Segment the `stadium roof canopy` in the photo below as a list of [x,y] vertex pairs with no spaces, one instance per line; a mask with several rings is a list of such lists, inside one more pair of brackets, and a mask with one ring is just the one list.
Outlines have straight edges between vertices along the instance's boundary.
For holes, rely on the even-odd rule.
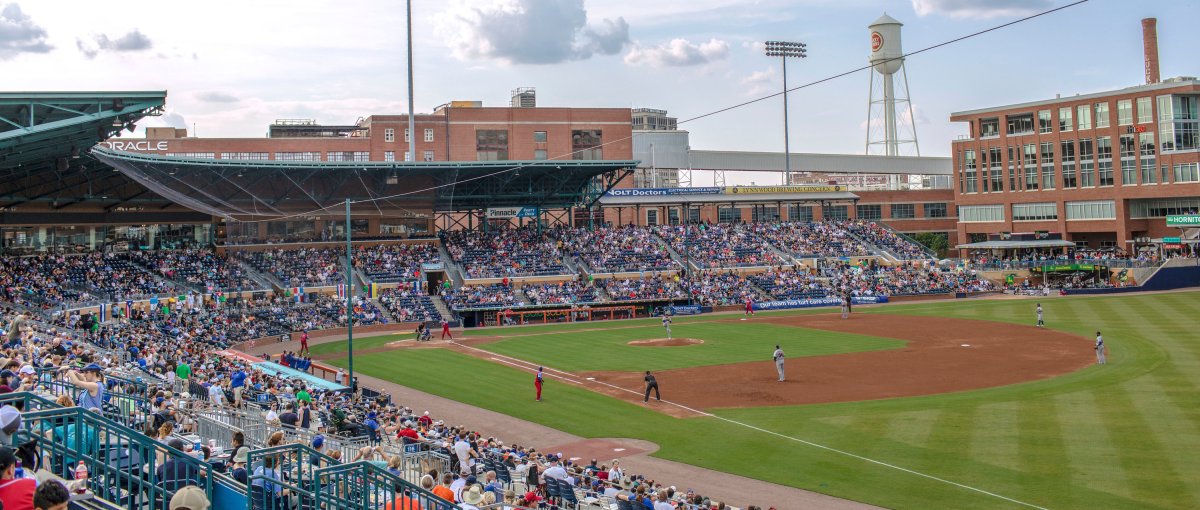
[[55,201],[55,209],[95,197],[115,203],[145,194],[146,190],[88,156],[88,149],[126,129],[132,131],[134,124],[145,116],[161,114],[166,98],[166,91],[133,92],[0,92],[0,207],[11,208],[29,201]]
[[[807,192],[788,192],[745,194],[694,194],[686,193],[651,196],[618,196],[606,195],[598,203],[604,207],[640,207],[669,206],[683,204],[754,204],[838,202],[856,202],[860,197],[848,191]],[[678,188],[683,191],[688,188]]]
[[614,160],[419,162],[341,162],[205,159],[127,152],[97,146],[91,152],[96,158],[157,193],[188,208],[225,218],[270,220],[292,217],[342,215],[344,201],[350,199],[354,216],[408,213],[420,215],[436,212],[479,210],[491,207],[537,206],[544,210],[591,205],[620,180],[632,172],[638,161]]
[[1075,247],[1076,243],[1066,240],[997,240],[995,241],[986,241],[957,245],[956,248],[961,249],[1011,249],[1034,248],[1046,248]]

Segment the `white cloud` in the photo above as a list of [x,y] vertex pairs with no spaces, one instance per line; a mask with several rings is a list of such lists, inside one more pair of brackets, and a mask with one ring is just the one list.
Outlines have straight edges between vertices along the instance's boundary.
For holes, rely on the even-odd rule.
[[779,75],[774,66],[770,66],[764,71],[756,71],[740,81],[745,89],[744,94],[748,96],[760,96],[774,92],[780,92],[782,87],[779,81]]
[[76,47],[89,59],[95,58],[101,51],[124,52],[132,52],[150,50],[153,46],[153,42],[136,28],[114,39],[104,34],[93,35],[92,41],[85,41],[81,39],[76,39]]
[[220,91],[206,91],[196,93],[195,96],[199,101],[211,103],[234,103],[240,100],[239,98],[229,93]]
[[912,0],[913,9],[920,16],[926,16],[930,14],[940,14],[958,18],[988,18],[1000,16],[1007,16],[1028,15],[1054,6],[1052,0]]
[[10,59],[21,53],[48,53],[53,47],[46,42],[48,34],[45,29],[35,23],[28,15],[24,14],[19,5],[15,3],[5,5],[0,3],[0,60]]
[[727,58],[730,52],[729,45],[726,41],[714,38],[702,43],[693,43],[681,38],[677,38],[668,42],[652,47],[645,48],[635,44],[624,57],[624,63],[631,65],[645,65],[653,67],[671,67],[700,65]]
[[507,0],[483,7],[471,6],[461,2],[450,7],[440,18],[440,31],[446,39],[454,56],[463,60],[497,59],[508,63],[525,64],[550,64],[587,59],[595,55],[611,55],[619,53],[629,42],[629,24],[621,17],[605,19],[590,23],[582,0]]

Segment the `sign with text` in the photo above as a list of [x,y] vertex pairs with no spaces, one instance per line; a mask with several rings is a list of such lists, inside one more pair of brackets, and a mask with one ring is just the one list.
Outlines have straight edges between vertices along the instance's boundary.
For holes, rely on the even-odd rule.
[[169,145],[167,141],[131,140],[127,141],[117,140],[107,141],[100,143],[111,149],[123,151],[167,151]]
[[1162,240],[1163,243],[1180,243],[1182,242],[1180,237],[1163,237]]
[[745,187],[741,186],[725,187],[725,194],[756,194],[779,193],[826,193],[847,191],[847,187],[838,185],[817,186],[759,186]]
[[486,208],[486,217],[490,219],[533,218],[537,216],[537,207],[526,206],[522,207],[508,207]]
[[614,189],[610,190],[605,194],[608,196],[620,197],[629,196],[665,196],[678,195],[701,194],[705,195],[712,194],[721,194],[724,189],[720,187],[683,187],[679,188],[636,188]]
[[[836,297],[832,298],[797,299],[760,302],[753,303],[754,310],[766,310],[831,306],[837,306],[842,303],[842,299]],[[851,298],[852,304],[868,304],[887,303],[889,299],[885,296],[860,296]]]
[[1168,215],[1166,218],[1167,227],[1200,227],[1200,215]]

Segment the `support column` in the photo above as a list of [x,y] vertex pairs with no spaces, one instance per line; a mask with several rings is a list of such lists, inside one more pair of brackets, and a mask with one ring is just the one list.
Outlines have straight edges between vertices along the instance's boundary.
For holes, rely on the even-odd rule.
[[94,226],[89,226],[89,250],[95,250],[96,242],[96,230]]

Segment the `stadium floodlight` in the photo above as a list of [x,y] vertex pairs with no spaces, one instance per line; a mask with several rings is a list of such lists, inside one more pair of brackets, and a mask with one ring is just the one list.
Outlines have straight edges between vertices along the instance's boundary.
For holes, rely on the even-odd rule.
[[787,90],[787,68],[786,63],[788,58],[807,58],[806,44],[799,42],[777,41],[766,41],[765,46],[765,54],[769,57],[778,57],[782,58],[783,95],[784,134],[785,142],[785,170],[782,184],[787,185],[791,182],[790,161],[790,151],[788,121]]

